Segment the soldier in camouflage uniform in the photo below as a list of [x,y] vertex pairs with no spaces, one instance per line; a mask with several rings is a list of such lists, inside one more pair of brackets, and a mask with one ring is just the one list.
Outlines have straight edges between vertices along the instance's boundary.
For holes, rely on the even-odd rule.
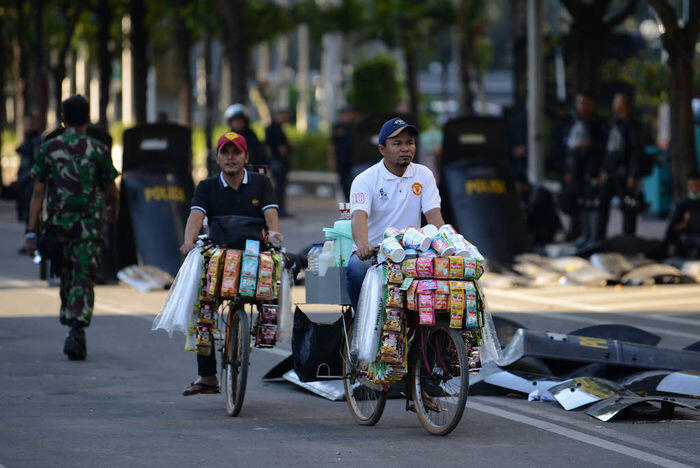
[[119,175],[114,167],[107,147],[100,142],[86,135],[89,107],[87,100],[81,96],[73,96],[62,103],[63,120],[66,130],[62,134],[43,143],[32,170],[34,189],[30,206],[30,215],[25,242],[28,253],[32,255],[36,247],[37,232],[44,196],[47,200],[47,225],[55,234],[62,251],[60,282],[60,296],[61,302],[60,323],[71,327],[64,346],[64,352],[72,360],[85,358],[86,352],[84,327],[89,326],[94,306],[94,284],[99,270],[103,237],[103,224],[116,219],[118,207],[118,192],[114,179]]

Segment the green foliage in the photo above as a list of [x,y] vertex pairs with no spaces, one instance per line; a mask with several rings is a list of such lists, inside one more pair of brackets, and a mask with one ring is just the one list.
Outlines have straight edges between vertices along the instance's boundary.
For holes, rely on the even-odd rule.
[[327,149],[330,143],[330,138],[328,134],[319,132],[309,133],[298,132],[294,127],[286,126],[285,131],[293,149],[291,157],[291,170],[328,171]]
[[381,55],[357,65],[353,72],[351,89],[348,94],[348,101],[361,112],[382,112],[392,109],[401,100],[401,90],[399,81],[397,77],[397,68],[395,59],[386,55]]
[[635,90],[635,106],[646,108],[655,108],[660,104],[668,101],[668,86],[669,74],[668,67],[655,58],[644,54],[632,57],[622,62],[612,60],[604,64],[602,71],[603,80],[612,81],[621,80],[633,86]]

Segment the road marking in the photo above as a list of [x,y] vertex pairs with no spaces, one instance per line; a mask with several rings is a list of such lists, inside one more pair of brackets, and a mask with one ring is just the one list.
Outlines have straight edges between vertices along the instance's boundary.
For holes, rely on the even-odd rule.
[[691,466],[673,460],[648,453],[637,449],[613,442],[581,432],[556,424],[527,416],[515,413],[491,406],[471,401],[468,406],[471,409],[534,427],[564,437],[637,459],[646,462],[669,468],[691,468]]
[[[507,407],[513,410],[530,414],[569,425],[574,425],[576,421],[570,413],[543,411],[548,408],[541,409],[542,403],[534,402],[535,403],[522,401],[516,402],[501,398],[497,400],[492,397],[471,397],[466,405],[470,406],[474,399],[484,402],[488,405],[491,401],[497,406]],[[625,443],[636,445],[643,448],[649,448],[668,456],[680,458],[688,462],[693,463],[697,460],[697,455],[673,448],[622,432],[616,431],[607,427],[596,427],[594,430],[598,433]]]

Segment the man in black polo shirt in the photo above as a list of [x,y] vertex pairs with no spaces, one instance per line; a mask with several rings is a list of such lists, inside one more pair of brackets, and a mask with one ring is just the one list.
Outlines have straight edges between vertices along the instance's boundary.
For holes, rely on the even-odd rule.
[[[184,242],[181,248],[181,253],[186,254],[195,247],[195,242],[202,228],[205,216],[211,220],[217,217],[235,215],[263,219],[268,230],[268,241],[275,247],[281,247],[282,237],[279,231],[278,207],[270,180],[265,175],[246,172],[245,167],[249,157],[245,138],[234,132],[227,132],[218,139],[216,161],[221,170],[220,174],[201,181],[196,188],[191,203],[191,210],[186,224]],[[201,393],[219,393],[219,387],[216,375],[216,361],[213,349],[209,356],[197,355],[199,379],[188,385],[183,392],[185,396]]]

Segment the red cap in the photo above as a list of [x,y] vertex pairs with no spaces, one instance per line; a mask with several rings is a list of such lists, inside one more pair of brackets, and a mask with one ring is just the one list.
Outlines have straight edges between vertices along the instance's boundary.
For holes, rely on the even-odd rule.
[[225,144],[229,143],[233,143],[240,151],[247,152],[247,143],[244,137],[238,133],[232,132],[227,132],[220,137],[217,144],[217,152],[221,150]]

